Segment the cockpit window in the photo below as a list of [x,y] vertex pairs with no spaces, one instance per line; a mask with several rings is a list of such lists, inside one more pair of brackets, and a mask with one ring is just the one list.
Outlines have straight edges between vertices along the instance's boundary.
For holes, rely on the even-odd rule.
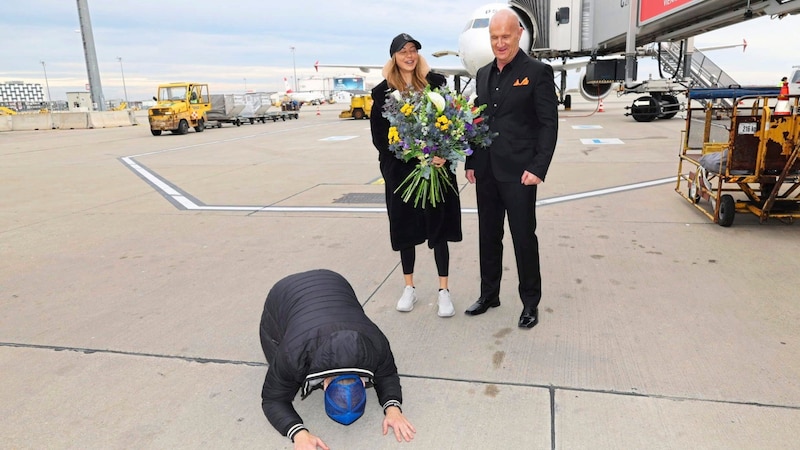
[[472,28],[474,29],[483,28],[487,28],[489,25],[489,18],[482,18],[478,19],[475,19],[473,23],[472,24]]

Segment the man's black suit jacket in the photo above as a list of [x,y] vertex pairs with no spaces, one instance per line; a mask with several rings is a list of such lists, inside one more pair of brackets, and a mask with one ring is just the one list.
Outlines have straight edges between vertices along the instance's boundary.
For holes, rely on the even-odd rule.
[[484,112],[491,130],[499,133],[489,148],[474,149],[474,153],[466,160],[465,169],[474,169],[476,178],[486,175],[489,166],[496,180],[502,182],[520,182],[522,173],[526,170],[544,180],[554,153],[557,139],[558,123],[557,103],[552,67],[532,58],[520,50],[513,60],[505,67],[498,87],[502,95],[496,103],[491,102],[490,71],[497,70],[495,60],[478,70],[476,78],[477,99],[475,105],[488,105]]

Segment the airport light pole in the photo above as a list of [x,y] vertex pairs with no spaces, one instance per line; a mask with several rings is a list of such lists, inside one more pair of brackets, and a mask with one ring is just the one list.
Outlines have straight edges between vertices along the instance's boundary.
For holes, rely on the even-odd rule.
[[294,90],[296,93],[298,88],[297,83],[296,67],[295,60],[295,48],[296,47],[292,46],[290,48],[292,52],[293,65],[294,79]]
[[51,109],[49,108],[49,104],[52,100],[51,93],[50,95],[49,83],[46,70],[46,64],[44,60],[40,61],[40,62],[43,67],[47,91],[48,105],[48,109]]
[[125,81],[123,66],[121,57],[117,57],[118,62],[119,60],[120,66],[123,86],[125,99],[126,105],[128,104],[128,98]]

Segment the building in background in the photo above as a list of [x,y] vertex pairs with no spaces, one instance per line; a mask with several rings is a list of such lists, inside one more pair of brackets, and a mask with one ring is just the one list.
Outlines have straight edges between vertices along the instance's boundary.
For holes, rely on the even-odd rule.
[[92,111],[92,103],[91,94],[88,92],[82,92],[67,92],[68,110],[72,112],[87,112]]
[[4,83],[0,83],[0,106],[10,107],[18,111],[24,111],[30,109],[40,109],[46,107],[46,101],[42,85],[38,83],[25,83],[22,81],[11,81]]
[[351,94],[363,93],[373,87],[367,85],[365,78],[360,76],[345,75],[347,76],[323,77],[312,77],[302,78],[298,80],[298,92],[302,93],[319,92],[323,94],[326,99],[333,102],[349,102]]
[[333,77],[333,91],[365,91],[365,79],[362,77]]

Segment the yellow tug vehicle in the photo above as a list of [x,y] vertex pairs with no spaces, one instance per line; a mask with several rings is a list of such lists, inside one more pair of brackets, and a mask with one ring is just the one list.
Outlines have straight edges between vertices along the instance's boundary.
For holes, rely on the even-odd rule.
[[207,84],[180,82],[159,85],[157,97],[152,98],[157,102],[155,106],[148,109],[148,117],[152,135],[159,136],[164,131],[169,131],[175,134],[186,134],[191,127],[197,132],[203,132],[207,119],[206,113],[211,109],[211,98]]

